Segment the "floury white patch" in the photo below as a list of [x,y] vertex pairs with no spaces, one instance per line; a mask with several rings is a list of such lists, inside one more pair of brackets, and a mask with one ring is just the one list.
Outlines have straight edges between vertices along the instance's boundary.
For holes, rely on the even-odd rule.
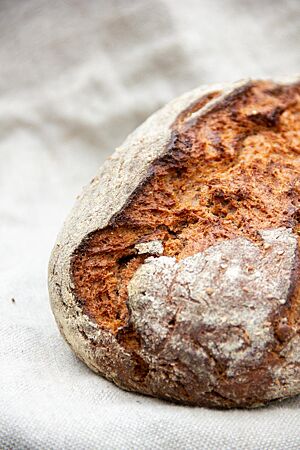
[[140,243],[135,245],[135,248],[138,252],[138,254],[146,254],[159,255],[163,254],[164,248],[161,240],[152,240],[152,241]]
[[175,258],[163,256],[158,258],[150,257],[136,272],[128,286],[130,311],[133,324],[147,343],[147,351],[152,351],[154,359],[157,351],[166,351],[176,358],[180,357],[181,341],[193,356],[193,365],[202,365],[206,362],[207,372],[213,370],[209,366],[203,353],[197,353],[195,341],[216,361],[227,360],[228,374],[233,375],[235,369],[250,361],[252,365],[260,362],[268,344],[275,338],[269,317],[288,301],[296,255],[297,239],[290,229],[279,228],[259,232],[264,243],[254,243],[244,237],[224,241],[209,248],[205,251],[176,262]]

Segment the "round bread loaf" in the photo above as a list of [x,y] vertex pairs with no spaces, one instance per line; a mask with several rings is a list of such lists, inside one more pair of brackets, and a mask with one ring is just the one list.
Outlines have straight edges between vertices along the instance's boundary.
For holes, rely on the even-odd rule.
[[51,257],[49,269],[49,289],[53,311],[62,334],[78,356],[93,370],[125,389],[186,404],[216,407],[252,407],[300,393],[300,285],[299,281],[300,127],[300,80],[272,81],[249,81],[230,85],[215,85],[194,90],[173,101],[152,116],[118,148],[79,197],[59,236]]

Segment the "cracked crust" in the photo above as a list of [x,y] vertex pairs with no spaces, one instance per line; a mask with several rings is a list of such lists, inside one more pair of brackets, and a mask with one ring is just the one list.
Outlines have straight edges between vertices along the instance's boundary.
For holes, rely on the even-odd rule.
[[[256,406],[277,398],[282,398],[300,393],[298,264],[297,221],[298,183],[294,175],[300,164],[284,170],[290,171],[290,194],[279,199],[288,212],[281,221],[272,219],[266,214],[266,222],[256,228],[254,219],[253,226],[239,232],[227,227],[217,238],[213,229],[203,241],[190,236],[200,236],[196,221],[189,212],[188,223],[194,234],[186,235],[185,226],[178,222],[175,229],[164,215],[163,227],[151,224],[153,214],[138,223],[136,217],[132,230],[129,225],[133,220],[129,213],[132,204],[139,210],[141,197],[145,196],[157,174],[165,176],[172,164],[169,154],[182,164],[190,155],[195,146],[189,132],[201,125],[197,138],[205,142],[209,158],[216,159],[215,148],[223,144],[203,124],[207,118],[234,108],[234,99],[244,100],[255,83],[247,81],[232,85],[201,88],[176,99],[151,117],[133,133],[105,164],[79,198],[57,240],[49,265],[49,290],[53,312],[62,333],[77,355],[95,371],[103,375],[123,388],[188,404],[224,407]],[[130,252],[115,247],[112,253],[122,269],[117,272],[117,294],[112,316],[105,319],[94,300],[90,307],[87,298],[93,290],[98,298],[104,272],[97,272],[99,265],[99,248],[109,247],[109,236],[118,234],[130,243]],[[283,99],[271,108],[262,104],[259,111],[244,108],[247,119],[258,129],[276,129],[288,103]],[[224,189],[214,190],[212,213],[220,221],[228,221],[237,208],[236,204],[246,193],[232,190],[230,198],[224,197]],[[83,259],[85,273],[91,269],[93,284],[82,282],[83,289],[79,290]],[[282,84],[270,84],[265,90],[272,89],[274,97]],[[258,145],[249,136],[247,145]],[[238,154],[247,165],[247,154]],[[298,137],[291,134],[291,147]],[[225,155],[233,150],[222,147]],[[260,143],[260,149],[264,153],[264,143]]]

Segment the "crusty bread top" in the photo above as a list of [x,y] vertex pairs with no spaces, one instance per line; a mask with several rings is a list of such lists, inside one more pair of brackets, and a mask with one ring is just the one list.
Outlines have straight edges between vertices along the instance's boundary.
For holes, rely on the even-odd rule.
[[[283,154],[289,159],[288,142],[295,143],[298,138],[284,131],[284,141],[273,139],[272,129],[276,134],[280,116],[294,103],[294,88],[268,82],[243,82],[225,87],[217,86],[194,91],[172,102],[149,119],[127,139],[100,171],[78,200],[58,239],[50,264],[49,286],[53,309],[62,331],[80,357],[96,370],[100,370],[121,384],[123,359],[136,360],[136,374],[140,390],[145,377],[150,384],[147,365],[161,362],[155,355],[159,346],[159,354],[168,360],[168,353],[185,355],[185,365],[191,370],[197,359],[199,365],[198,382],[207,387],[206,398],[216,384],[220,392],[231,388],[231,396],[254,402],[265,396],[281,395],[280,387],[270,389],[270,375],[268,367],[274,365],[266,352],[270,345],[274,354],[285,350],[276,341],[281,334],[285,343],[294,341],[289,334],[294,323],[296,282],[295,275],[298,270],[296,251],[298,241],[293,233],[297,209],[294,199],[299,162],[294,158],[282,165]],[[255,367],[262,363],[260,382],[261,390],[247,399],[242,387],[220,382],[220,371],[226,368],[226,377],[237,375],[242,365],[245,369],[248,363]],[[246,184],[252,180],[241,170],[230,172],[239,160],[246,166],[250,164],[255,182],[248,188],[257,198],[270,196],[270,206],[255,214],[262,206],[250,199]],[[265,154],[257,156],[259,169],[261,160],[279,152],[266,172],[268,179],[264,182],[255,168],[255,148]],[[187,176],[201,184],[206,176],[208,186],[214,186],[210,198],[206,191],[194,197],[195,187]],[[179,212],[167,198],[174,185],[184,207]],[[202,150],[205,155],[203,162],[207,167],[199,179],[197,166]],[[252,148],[249,162],[247,152],[239,151],[240,139]],[[196,328],[204,332],[195,350],[193,332]],[[137,389],[129,373],[123,381],[124,387]],[[226,313],[226,306],[238,304],[237,315]],[[272,194],[268,187],[276,182],[276,172],[279,177],[279,188]],[[209,198],[213,200],[206,220],[206,205],[200,203]],[[229,279],[223,277],[221,260],[224,256]],[[252,373],[245,383],[255,385],[257,376]],[[249,225],[243,221],[247,208],[251,208]],[[219,175],[223,169],[223,181],[215,183],[214,172]],[[114,353],[114,359],[106,357],[108,345]],[[181,196],[180,179],[185,186],[185,195]],[[254,133],[243,133],[251,123]],[[254,273],[241,274],[252,265]],[[285,185],[294,193],[280,192]],[[230,113],[230,123],[226,126],[226,111]],[[256,294],[261,284],[262,302]],[[186,231],[178,218],[179,213],[182,222],[189,224]],[[207,337],[218,346],[211,349]],[[153,196],[157,191],[161,195],[158,202]],[[295,390],[295,382],[293,373],[290,382]],[[186,172],[186,159],[192,167]],[[218,162],[227,160],[225,169]],[[233,185],[226,191],[226,180]],[[275,149],[283,143],[283,152]],[[200,202],[193,214],[193,204]],[[211,402],[215,401],[216,393],[211,395]],[[227,300],[222,307],[221,297]],[[199,150],[197,142],[205,146]],[[235,187],[234,176],[239,179]],[[177,237],[178,225],[181,238]],[[148,259],[151,254],[159,257]],[[276,265],[276,274],[271,272]],[[157,207],[159,212],[151,213]]]

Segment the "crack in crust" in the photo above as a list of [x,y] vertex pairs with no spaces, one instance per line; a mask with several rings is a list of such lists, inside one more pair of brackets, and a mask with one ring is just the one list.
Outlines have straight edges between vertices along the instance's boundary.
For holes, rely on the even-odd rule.
[[[283,231],[289,245],[284,254],[295,249],[296,238],[292,241],[288,230],[293,230],[294,236],[299,232],[300,166],[300,84],[284,85],[258,81],[246,84],[226,97],[221,103],[218,99],[220,92],[213,92],[195,102],[178,116],[172,127],[172,136],[167,152],[152,163],[147,174],[121,210],[113,216],[107,226],[86,236],[73,254],[71,266],[73,289],[79,308],[96,323],[98,328],[111,334],[129,357],[133,366],[133,372],[126,375],[121,365],[114,377],[115,382],[125,388],[193,404],[233,406],[254,405],[273,398],[290,395],[300,391],[300,375],[296,361],[286,374],[277,361],[285,358],[285,348],[291,341],[292,353],[297,351],[297,335],[299,327],[299,311],[298,264],[295,258],[284,276],[284,286],[290,289],[276,301],[263,317],[266,323],[258,322],[256,329],[258,335],[254,346],[255,333],[248,330],[251,317],[243,308],[244,321],[231,323],[230,317],[226,316],[227,330],[212,331],[213,323],[195,322],[195,331],[181,335],[178,329],[185,308],[175,303],[174,282],[182,274],[181,286],[191,308],[199,308],[187,279],[189,273],[181,268],[190,257],[196,259],[217,246],[237,244],[236,253],[244,247],[250,252],[255,249],[259,261],[259,254],[272,254],[273,246],[263,237],[266,230]],[[130,293],[132,283],[145,267],[149,267],[149,255],[158,256],[163,251],[164,257],[173,262],[164,275],[174,280],[154,298],[163,300],[156,312],[157,321],[160,313],[167,315],[163,326],[155,322],[158,331],[150,327],[151,320],[139,322],[136,313],[142,303],[144,287],[135,304]],[[207,317],[214,321],[210,307],[214,302],[220,314],[224,298],[240,303],[251,297],[253,315],[258,318],[266,302],[256,298],[253,289],[238,297],[228,284],[216,301],[212,285],[201,299],[203,309],[209,311]],[[256,284],[263,291],[270,286],[266,276]],[[279,293],[282,285],[272,278],[274,292]],[[220,277],[223,270],[221,261],[216,274]],[[191,271],[201,277],[196,264]],[[160,257],[152,259],[154,265],[161,261]],[[162,385],[167,374],[168,378],[167,386]],[[274,261],[274,267],[279,270],[280,264]],[[258,336],[262,338],[262,348],[258,343]],[[268,263],[266,273],[273,271]],[[186,320],[193,315],[189,309]],[[178,267],[173,273],[171,266]],[[150,345],[153,340],[157,348]],[[170,347],[167,353],[166,341]],[[223,343],[224,332],[227,337]]]

